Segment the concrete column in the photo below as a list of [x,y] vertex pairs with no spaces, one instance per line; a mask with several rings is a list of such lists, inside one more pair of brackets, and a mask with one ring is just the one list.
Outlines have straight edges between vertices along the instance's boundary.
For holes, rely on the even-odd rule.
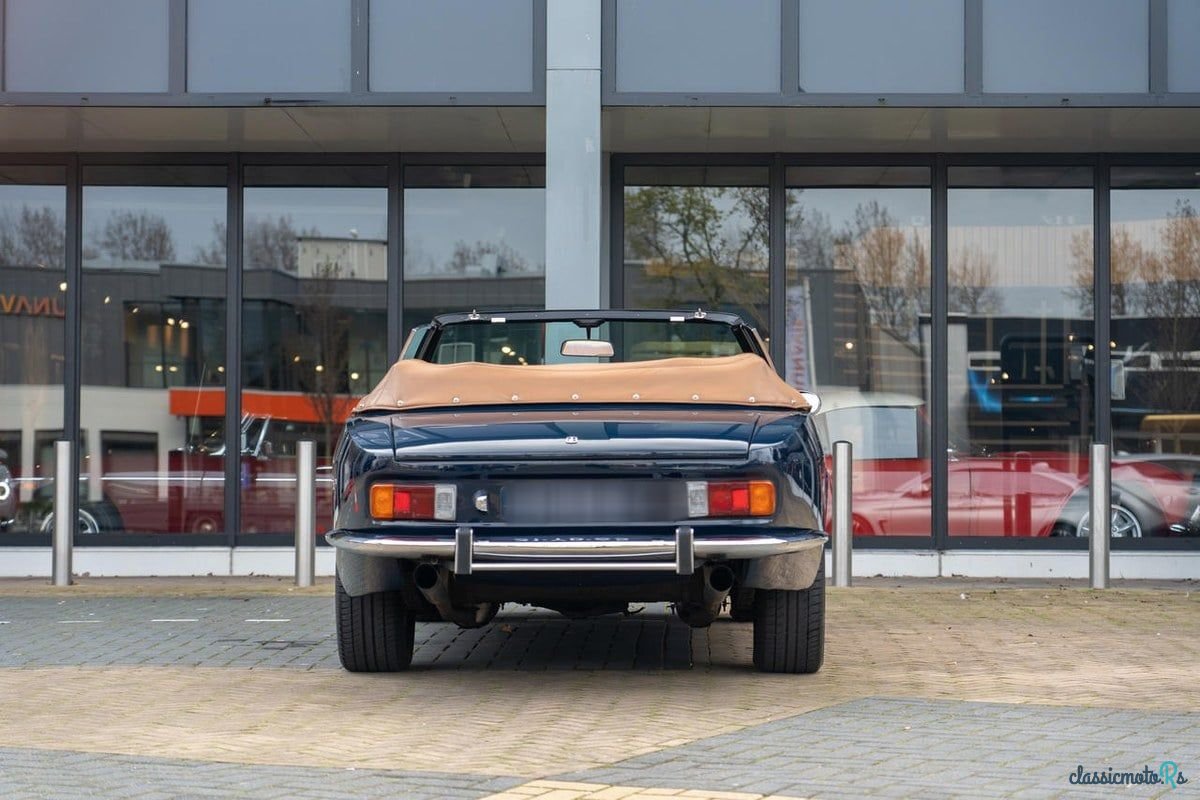
[[601,305],[602,201],[601,102],[601,0],[553,0],[547,3],[546,146],[546,308],[597,308]]

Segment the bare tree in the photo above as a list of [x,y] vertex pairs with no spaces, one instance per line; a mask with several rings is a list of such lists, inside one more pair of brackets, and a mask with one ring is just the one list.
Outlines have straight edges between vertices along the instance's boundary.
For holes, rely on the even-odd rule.
[[244,234],[244,245],[247,268],[276,269],[291,273],[298,273],[298,242],[299,234],[293,226],[291,215],[282,215],[276,219],[258,217],[250,218],[247,222]]
[[1153,311],[1154,348],[1163,360],[1162,368],[1149,372],[1147,389],[1151,406],[1164,411],[1190,412],[1200,408],[1200,394],[1196,387],[1195,373],[1186,369],[1193,361],[1191,355],[1200,349],[1200,216],[1190,203],[1183,201],[1177,204],[1161,235],[1161,247],[1143,263],[1143,288],[1145,309]]
[[827,215],[806,205],[799,201],[804,190],[796,189],[790,191],[787,205],[785,234],[787,243],[788,268],[808,272],[834,269],[834,260],[837,241]]
[[1002,307],[1001,297],[994,286],[996,275],[995,265],[991,256],[977,249],[972,248],[959,251],[949,264],[949,305],[952,312],[981,315],[998,313]]
[[[1110,255],[1112,314],[1119,317],[1134,314],[1138,299],[1138,280],[1150,255],[1144,247],[1130,235],[1129,231],[1122,227],[1114,227],[1110,240]],[[1094,302],[1094,280],[1093,237],[1089,231],[1081,231],[1072,237],[1070,247],[1072,258],[1072,287],[1069,292],[1076,297],[1081,315],[1088,317],[1093,316]]]
[[227,230],[225,221],[215,220],[212,224],[212,237],[208,245],[199,246],[195,248],[193,257],[196,263],[208,265],[225,265],[227,260],[226,256]]
[[52,207],[38,207],[22,206],[19,211],[7,209],[0,215],[0,264],[15,266],[32,266],[59,270],[63,269],[65,252],[65,226],[62,218]]
[[297,379],[301,389],[309,398],[322,429],[325,454],[331,455],[344,418],[345,405],[348,398],[349,384],[346,366],[348,357],[350,322],[349,312],[336,304],[337,284],[342,275],[342,267],[335,261],[325,261],[315,265],[313,277],[301,279],[301,299],[296,309],[301,325],[299,351],[311,355],[311,363],[303,362]]
[[885,329],[902,341],[915,342],[918,337],[919,314],[927,310],[929,290],[928,251],[915,234],[907,234],[897,226],[889,211],[875,200],[856,207],[854,220],[849,224],[838,248],[839,261],[854,271],[865,301],[871,313],[872,323]]
[[98,237],[94,239],[93,246],[103,255],[115,261],[151,261],[159,263],[173,261],[175,257],[175,249],[170,227],[162,216],[144,211],[132,211],[125,210],[115,212],[108,217]]
[[[319,231],[313,227],[297,230],[290,215],[282,215],[276,218],[266,217],[249,217],[246,222],[243,239],[246,268],[251,269],[276,269],[295,274],[299,269],[299,242],[300,238],[320,236]],[[226,263],[226,224],[222,221],[214,221],[210,243],[196,248],[193,257],[198,263],[218,265]]]

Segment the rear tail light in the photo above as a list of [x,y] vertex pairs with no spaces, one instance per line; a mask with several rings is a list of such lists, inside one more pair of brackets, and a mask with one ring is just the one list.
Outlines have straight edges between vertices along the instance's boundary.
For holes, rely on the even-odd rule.
[[775,485],[770,481],[724,481],[718,482],[695,481],[687,483],[688,517],[726,517],[771,516],[775,511],[776,502]]
[[428,520],[453,521],[456,516],[456,488],[453,484],[412,485],[385,483],[375,483],[370,490],[370,510],[372,518],[380,520]]

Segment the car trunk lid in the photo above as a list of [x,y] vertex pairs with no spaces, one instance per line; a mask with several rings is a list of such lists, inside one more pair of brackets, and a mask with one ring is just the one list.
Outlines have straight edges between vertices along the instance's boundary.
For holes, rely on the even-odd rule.
[[510,461],[653,458],[658,459],[745,459],[763,411],[734,408],[633,407],[529,409],[516,411],[471,409],[460,412],[440,411],[397,413],[390,416],[396,458],[401,460]]

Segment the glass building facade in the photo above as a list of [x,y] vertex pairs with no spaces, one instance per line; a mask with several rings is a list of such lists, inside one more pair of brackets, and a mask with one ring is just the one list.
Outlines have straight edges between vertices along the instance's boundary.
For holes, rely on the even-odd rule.
[[[251,159],[164,157],[151,164],[108,159],[0,167],[0,329],[4,332],[0,363],[6,423],[0,430],[5,487],[0,543],[45,546],[53,528],[54,441],[66,437],[78,445],[77,546],[290,544],[295,524],[297,442],[315,440],[318,466],[317,518],[327,521],[333,504],[328,469],[344,421],[357,399],[375,386],[399,352],[400,338],[388,335],[429,321],[435,314],[469,305],[494,309],[544,307],[544,169],[535,156],[499,159],[499,163],[406,165],[394,157],[356,157],[345,163],[252,163]],[[68,196],[80,210],[79,224],[66,224]],[[78,257],[68,257],[68,238],[79,243]]]
[[0,0],[0,546],[47,546],[53,525],[54,441],[73,441],[78,546],[287,546],[293,538],[297,442],[317,442],[319,520],[330,513],[328,467],[347,412],[399,356],[408,331],[445,311],[586,306],[735,310],[760,331],[783,378],[823,397],[816,424],[823,441],[854,443],[854,534],[863,548],[1081,550],[1090,531],[1088,450],[1093,441],[1112,444],[1114,550],[1200,550],[1200,71],[1190,35],[1200,17],[1185,0],[715,0],[704,2],[502,0],[488,5],[397,0],[262,1],[120,0],[99,6],[56,0]]

